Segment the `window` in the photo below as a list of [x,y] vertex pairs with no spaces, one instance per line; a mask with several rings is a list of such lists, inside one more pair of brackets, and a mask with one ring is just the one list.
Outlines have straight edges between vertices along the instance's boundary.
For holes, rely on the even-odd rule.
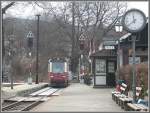
[[110,73],[114,73],[115,71],[114,67],[114,65],[115,67],[114,62],[108,62],[108,72]]
[[98,76],[99,75],[106,73],[106,61],[101,59],[96,59],[95,63],[96,61],[95,65],[96,69],[95,67],[95,72]]
[[63,73],[64,71],[64,63],[57,62],[53,62],[52,65],[52,72],[55,73]]

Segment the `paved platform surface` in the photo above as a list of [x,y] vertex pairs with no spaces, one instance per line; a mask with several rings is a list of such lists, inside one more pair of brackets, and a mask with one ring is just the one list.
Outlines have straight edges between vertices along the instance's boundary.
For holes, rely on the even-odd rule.
[[40,112],[78,112],[76,111],[85,112],[111,112],[111,111],[115,112],[119,111],[118,112],[124,111],[113,101],[111,95],[111,90],[112,92],[113,88],[93,88],[92,86],[88,86],[84,84],[77,83],[73,83],[68,87],[63,90],[61,95],[56,97],[53,97],[49,100],[37,106],[31,110],[29,111]]

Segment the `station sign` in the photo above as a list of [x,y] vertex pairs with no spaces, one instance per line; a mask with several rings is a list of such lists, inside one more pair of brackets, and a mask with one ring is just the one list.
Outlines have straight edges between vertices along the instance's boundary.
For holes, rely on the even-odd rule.
[[[141,61],[140,62],[140,57],[135,57],[135,64],[139,64]],[[129,64],[133,64],[133,57],[129,57]]]
[[33,38],[34,36],[32,32],[33,31],[29,31],[27,35],[27,38]]

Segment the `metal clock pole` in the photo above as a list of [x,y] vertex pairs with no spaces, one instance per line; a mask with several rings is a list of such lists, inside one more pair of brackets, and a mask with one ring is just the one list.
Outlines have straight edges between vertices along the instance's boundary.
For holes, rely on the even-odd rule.
[[133,35],[132,38],[132,43],[133,55],[132,53],[133,61],[132,67],[133,69],[133,81],[132,85],[133,95],[133,103],[136,103],[136,74],[135,65],[136,67],[135,62],[135,47],[136,35]]
[[120,38],[118,41],[118,79],[117,80],[121,79],[120,78]]

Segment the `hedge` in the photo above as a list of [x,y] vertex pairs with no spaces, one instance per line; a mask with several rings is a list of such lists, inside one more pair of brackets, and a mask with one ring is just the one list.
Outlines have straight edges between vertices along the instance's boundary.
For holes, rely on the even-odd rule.
[[[136,64],[136,68],[135,66],[136,72],[136,86],[142,87],[142,92],[141,97],[144,98],[144,96],[148,95],[146,93],[146,92],[148,88],[148,64],[142,63],[140,64]],[[132,70],[132,65],[127,65],[120,68],[120,75],[119,73],[120,79],[121,79],[125,80],[127,85],[128,85],[128,88],[131,89],[132,89],[132,81],[133,77]]]

